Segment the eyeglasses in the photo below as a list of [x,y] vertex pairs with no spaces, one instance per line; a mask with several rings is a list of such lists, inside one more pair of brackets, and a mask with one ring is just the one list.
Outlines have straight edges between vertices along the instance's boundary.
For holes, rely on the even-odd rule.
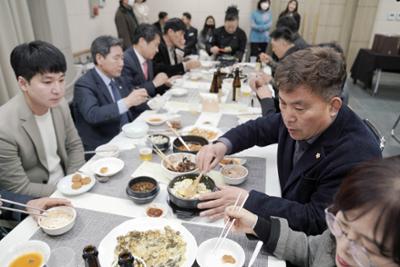
[[366,249],[356,241],[352,240],[348,238],[348,234],[343,230],[341,225],[339,221],[334,214],[330,213],[327,207],[325,210],[325,216],[328,227],[330,231],[335,237],[339,238],[344,236],[348,240],[349,244],[350,253],[355,261],[359,267],[375,267],[377,266],[370,261],[369,255]]

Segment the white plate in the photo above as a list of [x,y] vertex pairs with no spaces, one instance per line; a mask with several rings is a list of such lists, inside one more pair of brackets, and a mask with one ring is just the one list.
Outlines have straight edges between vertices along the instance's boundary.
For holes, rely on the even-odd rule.
[[0,258],[0,263],[5,265],[0,265],[3,266],[9,266],[12,262],[14,260],[18,257],[30,252],[36,252],[40,253],[43,257],[43,261],[44,265],[43,266],[48,262],[50,255],[50,248],[47,243],[41,241],[35,240],[30,240],[19,244],[12,248],[6,253],[5,252],[4,255],[2,250],[2,254],[5,256]]
[[[234,241],[229,239],[225,239],[218,251],[213,250],[216,242],[217,242],[218,238],[213,238],[203,242],[199,247],[196,260],[201,267],[243,267],[245,260],[245,254],[243,249],[238,243]],[[233,264],[223,263],[221,260],[223,255],[230,255],[234,257],[237,263]]]
[[111,266],[114,259],[114,251],[117,244],[117,237],[122,235],[126,235],[130,231],[135,231],[133,230],[142,231],[164,229],[165,226],[169,226],[173,229],[180,232],[183,238],[186,243],[186,252],[185,256],[186,260],[181,267],[191,267],[194,262],[196,258],[197,252],[197,243],[193,235],[183,226],[178,222],[165,219],[161,218],[142,218],[132,219],[124,222],[109,232],[103,239],[98,246],[100,266]]
[[83,176],[92,178],[91,179],[91,183],[84,185],[83,184],[81,188],[77,189],[72,189],[71,184],[72,186],[72,176],[77,173],[73,173],[73,174],[68,175],[63,178],[59,181],[57,185],[57,189],[63,194],[66,195],[78,195],[84,193],[88,191],[93,187],[96,182],[95,178],[93,176],[84,174],[85,175],[80,174]]
[[[123,161],[117,158],[111,157],[106,157],[108,158],[104,158],[97,160],[91,164],[91,170],[96,174],[100,176],[110,176],[114,175],[123,169],[124,165]],[[104,167],[108,167],[108,171],[105,173],[100,172],[100,169]]]
[[166,120],[165,116],[159,115],[150,115],[152,116],[148,116],[145,120],[147,124],[148,123],[149,125],[158,126],[156,125],[161,125],[166,122]]
[[187,95],[188,91],[187,89],[181,88],[174,88],[169,90],[170,94],[171,94],[176,97],[180,97],[186,95]]
[[195,128],[197,128],[203,130],[211,131],[216,133],[216,136],[213,138],[209,138],[211,139],[206,138],[207,140],[211,142],[216,140],[221,136],[223,135],[223,132],[219,129],[215,127],[204,125],[196,126],[198,125],[194,125],[183,128],[181,131],[182,135],[195,135],[189,132]]

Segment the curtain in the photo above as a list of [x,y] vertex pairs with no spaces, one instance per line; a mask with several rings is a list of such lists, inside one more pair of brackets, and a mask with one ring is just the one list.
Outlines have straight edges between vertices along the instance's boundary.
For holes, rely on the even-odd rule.
[[12,50],[16,45],[34,40],[34,36],[30,14],[28,7],[27,0],[2,0],[0,3],[0,25],[2,25],[0,29],[0,105],[2,105],[15,95],[19,90],[14,73],[11,67],[9,58]]

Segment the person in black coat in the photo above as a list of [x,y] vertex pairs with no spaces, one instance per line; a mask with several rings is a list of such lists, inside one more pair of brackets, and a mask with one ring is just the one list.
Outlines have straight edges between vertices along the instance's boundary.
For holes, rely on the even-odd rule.
[[239,17],[238,12],[239,12],[235,6],[230,6],[226,12],[224,26],[220,27],[215,30],[211,41],[207,46],[207,52],[214,55],[218,58],[224,55],[230,55],[236,57],[238,61],[242,60],[246,47],[247,41],[247,37],[245,32],[238,26],[239,22]]
[[287,5],[286,9],[280,13],[279,18],[286,16],[292,17],[296,22],[296,31],[298,31],[300,27],[301,17],[299,13],[298,12],[298,1],[296,0],[290,0]]
[[115,17],[115,22],[117,30],[118,37],[123,40],[123,49],[126,49],[132,45],[132,39],[135,31],[139,23],[138,22],[133,10],[132,6],[128,4],[129,0],[120,0],[120,4],[116,12]]
[[160,43],[160,35],[155,26],[148,24],[140,24],[136,31],[133,40],[133,46],[124,51],[124,66],[122,72],[122,76],[127,82],[128,88],[145,88],[149,96],[154,96],[158,93],[162,94],[168,87],[164,85],[168,82],[168,76],[162,72],[154,76],[153,59],[158,50],[158,47]]
[[[187,71],[197,68],[201,66],[200,62],[197,60],[191,60],[184,62],[177,56],[177,50],[183,50],[185,43],[184,35],[186,28],[184,24],[181,19],[177,18],[172,18],[166,22],[164,29],[164,33],[161,39],[160,44],[158,48],[158,52],[154,58],[154,62],[155,74],[162,72],[166,73],[170,77],[178,75],[183,75]],[[182,53],[182,59],[183,57],[183,51]]]
[[158,30],[161,36],[164,31],[164,27],[167,20],[168,22],[168,13],[163,11],[161,11],[160,13],[159,11],[158,18],[160,19],[153,24]]
[[198,38],[197,40],[198,34],[198,30],[191,25],[191,21],[192,17],[190,13],[186,12],[184,12],[182,16],[182,20],[184,23],[186,27],[185,36],[185,43],[184,54],[185,56],[190,55],[198,55],[197,46]]
[[292,229],[310,234],[321,234],[326,228],[324,210],[331,202],[343,178],[352,167],[361,162],[382,157],[379,145],[373,134],[353,111],[343,104],[340,97],[342,82],[345,76],[345,65],[341,56],[331,48],[314,47],[295,52],[284,59],[277,68],[275,78],[279,93],[281,112],[250,121],[229,131],[214,144],[203,147],[197,155],[197,164],[200,171],[208,171],[219,163],[225,154],[232,154],[254,146],[265,146],[278,143],[278,171],[282,197],[273,197],[254,190],[248,192],[238,187],[225,187],[220,191],[202,195],[198,198],[203,202],[197,206],[201,209],[210,209],[200,214],[214,218],[221,217],[226,206],[233,204],[239,192],[243,192],[242,200],[249,195],[244,207],[259,216],[275,216],[287,219]]
[[107,143],[120,132],[122,126],[127,123],[134,120],[140,113],[147,109],[147,105],[143,104],[147,101],[148,95],[145,88],[134,90],[128,86],[124,78],[120,77],[123,66],[123,57],[122,44],[120,40],[111,36],[100,36],[94,40],[91,46],[92,57],[96,66],[83,75],[75,84],[74,88],[73,109],[76,127],[81,138],[85,149],[91,151],[95,149],[100,145]]

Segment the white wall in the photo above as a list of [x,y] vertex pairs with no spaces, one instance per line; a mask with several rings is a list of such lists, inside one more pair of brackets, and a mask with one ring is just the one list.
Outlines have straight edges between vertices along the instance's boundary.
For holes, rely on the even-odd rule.
[[72,51],[74,53],[90,48],[91,42],[98,36],[107,34],[117,36],[117,33],[114,20],[115,13],[119,5],[119,0],[106,0],[103,8],[100,8],[98,17],[90,18],[89,0],[64,0],[66,8]]
[[400,35],[400,20],[396,20],[391,21],[387,20],[388,14],[390,12],[400,13],[400,1],[392,0],[379,0],[375,21],[374,26],[371,37],[370,43],[372,46],[373,39],[375,34],[378,33],[390,35]]

